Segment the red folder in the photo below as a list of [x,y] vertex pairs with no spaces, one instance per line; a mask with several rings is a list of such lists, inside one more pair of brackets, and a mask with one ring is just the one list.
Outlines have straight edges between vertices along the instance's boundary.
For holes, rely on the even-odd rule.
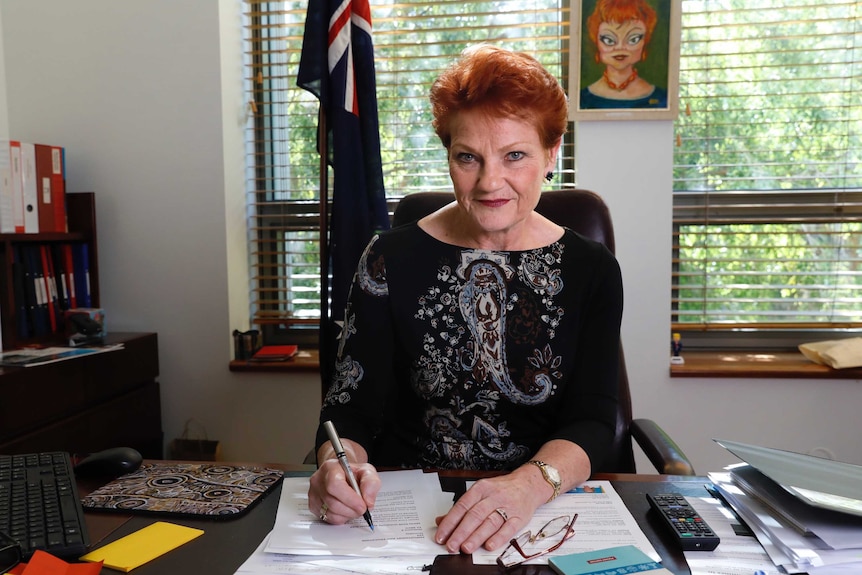
[[263,346],[252,356],[251,360],[260,362],[275,361],[285,361],[296,355],[298,351],[298,345],[274,345],[272,346]]
[[65,198],[65,188],[63,151],[62,147],[40,144],[35,144],[36,170],[38,200],[39,206],[39,231],[43,233],[48,232],[67,232]]

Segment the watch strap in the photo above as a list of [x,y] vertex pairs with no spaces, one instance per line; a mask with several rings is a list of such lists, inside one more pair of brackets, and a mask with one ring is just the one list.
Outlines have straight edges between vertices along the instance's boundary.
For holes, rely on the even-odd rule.
[[[547,502],[553,501],[560,493],[561,486],[561,482],[552,478],[548,470],[551,466],[544,462],[539,460],[531,460],[527,463],[537,466],[540,470],[544,479],[553,489],[553,493]],[[555,473],[559,478],[559,471]],[[555,471],[557,469],[551,468]]]

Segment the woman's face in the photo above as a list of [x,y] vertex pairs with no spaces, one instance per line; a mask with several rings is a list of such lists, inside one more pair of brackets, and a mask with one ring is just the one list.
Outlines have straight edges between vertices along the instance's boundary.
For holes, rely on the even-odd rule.
[[461,208],[466,212],[471,229],[464,231],[478,239],[490,240],[503,250],[507,238],[517,240],[519,232],[524,231],[521,226],[534,210],[540,197],[543,178],[547,172],[553,170],[557,148],[548,150],[543,147],[536,129],[531,123],[519,119],[490,117],[482,111],[461,111],[454,116],[451,123],[452,138],[449,150],[449,170],[457,200]]
[[642,59],[647,28],[642,20],[631,20],[623,23],[604,22],[599,25],[597,37],[597,45],[601,62],[610,67],[621,70],[634,65]]

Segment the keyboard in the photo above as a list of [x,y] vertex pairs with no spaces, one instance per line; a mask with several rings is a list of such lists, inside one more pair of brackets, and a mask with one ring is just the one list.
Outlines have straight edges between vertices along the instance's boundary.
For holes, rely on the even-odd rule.
[[27,561],[35,550],[42,549],[60,558],[76,558],[86,553],[89,541],[70,456],[65,452],[48,452],[20,455],[0,455],[0,530],[21,544],[23,558]]

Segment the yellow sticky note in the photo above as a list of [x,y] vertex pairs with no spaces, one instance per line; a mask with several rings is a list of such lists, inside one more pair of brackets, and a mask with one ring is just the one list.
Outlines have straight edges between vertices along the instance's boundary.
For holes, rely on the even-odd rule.
[[104,561],[104,566],[124,572],[128,572],[202,535],[205,531],[180,525],[164,522],[157,522],[91,552],[81,557],[82,561]]

